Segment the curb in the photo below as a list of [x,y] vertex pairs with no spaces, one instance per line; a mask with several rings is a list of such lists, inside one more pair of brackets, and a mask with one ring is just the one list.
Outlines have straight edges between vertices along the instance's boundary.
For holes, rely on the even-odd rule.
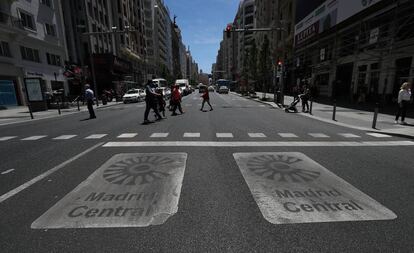
[[[407,138],[410,139],[414,139],[414,136],[406,134],[390,132],[386,130],[378,130],[362,127],[353,126],[345,123],[334,121],[327,119],[315,116],[311,114],[307,114],[299,113],[301,116],[310,118],[327,123],[336,125],[353,129],[374,133],[380,133],[389,135],[397,137]],[[233,93],[241,97],[258,102],[260,103],[269,105],[273,107],[274,108],[283,109],[285,109],[280,106],[272,102],[261,101],[260,99],[256,99],[248,97],[242,96],[237,93]]]
[[[37,121],[47,119],[62,117],[64,117],[75,114],[83,112],[85,112],[88,110],[85,108],[81,108],[80,111],[76,110],[72,112],[68,112],[60,115],[59,114],[45,117],[39,118],[29,119],[16,122],[14,122],[0,123],[0,126],[5,126],[9,125],[25,123]],[[98,110],[103,109],[110,107],[120,105],[124,103],[121,103],[123,102],[119,103],[96,107],[94,109]]]

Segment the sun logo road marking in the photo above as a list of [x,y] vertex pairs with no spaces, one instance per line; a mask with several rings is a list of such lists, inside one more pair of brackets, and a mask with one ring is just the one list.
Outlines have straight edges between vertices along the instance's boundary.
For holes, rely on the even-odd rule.
[[156,180],[162,179],[171,175],[167,172],[159,170],[159,165],[166,165],[174,162],[173,160],[167,157],[155,156],[145,156],[143,157],[139,157],[129,158],[125,160],[120,161],[112,165],[107,169],[104,172],[103,176],[105,180],[113,184],[124,185],[138,185],[147,184],[152,182]]

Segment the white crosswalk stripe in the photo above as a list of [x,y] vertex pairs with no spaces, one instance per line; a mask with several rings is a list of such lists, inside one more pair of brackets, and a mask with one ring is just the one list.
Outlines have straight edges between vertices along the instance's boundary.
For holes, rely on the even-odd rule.
[[277,134],[283,138],[297,138],[299,137],[295,134],[291,133],[279,133]]
[[362,137],[351,133],[339,133],[340,136],[347,138],[360,138]]
[[66,140],[71,139],[77,136],[78,135],[64,135],[60,136],[53,138],[55,140]]
[[84,139],[100,139],[108,135],[106,134],[93,134],[89,136]]
[[325,134],[321,133],[309,133],[309,135],[315,138],[329,138],[329,136]]
[[384,134],[378,133],[367,133],[367,135],[378,138],[387,138],[392,137],[392,136]]
[[216,137],[219,138],[232,138],[234,137],[232,133],[216,133]]
[[200,133],[184,133],[183,137],[188,138],[199,138],[200,137]]
[[249,137],[254,138],[264,138],[267,136],[265,134],[261,133],[248,133]]
[[22,139],[24,141],[30,141],[37,140],[47,137],[46,135],[35,135],[37,136],[33,136]]
[[0,137],[0,141],[5,141],[10,140],[18,137],[16,136],[3,136],[5,137]]
[[133,138],[137,136],[139,134],[135,133],[124,133],[120,135],[116,138]]
[[154,133],[149,137],[152,138],[164,138],[168,137],[169,133]]

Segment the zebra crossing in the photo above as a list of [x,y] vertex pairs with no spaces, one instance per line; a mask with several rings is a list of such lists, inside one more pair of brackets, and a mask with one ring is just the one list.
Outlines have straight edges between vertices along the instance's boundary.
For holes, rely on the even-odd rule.
[[[260,132],[249,132],[241,134],[237,134],[229,132],[218,132],[212,135],[219,139],[249,138],[253,140],[273,139],[278,138],[286,139],[311,138],[316,140],[321,139],[339,138],[350,139],[360,139],[364,137],[376,138],[377,139],[391,138],[393,136],[380,133],[366,133],[358,135],[353,133],[338,133],[334,134],[318,133],[304,133],[300,134],[296,133],[272,133],[277,135],[277,137],[271,137],[269,134]],[[0,136],[0,143],[16,140],[28,142],[49,139],[56,141],[65,141],[74,139],[99,140],[106,138],[115,139],[128,139],[140,138],[161,139],[171,137],[171,133],[165,132],[156,132],[148,134],[128,133],[111,134],[103,133],[97,133],[84,136],[73,134],[67,134],[56,136],[41,135],[25,136]],[[178,138],[189,139],[195,139],[211,135],[207,134],[204,135],[199,132],[185,132],[180,134]]]

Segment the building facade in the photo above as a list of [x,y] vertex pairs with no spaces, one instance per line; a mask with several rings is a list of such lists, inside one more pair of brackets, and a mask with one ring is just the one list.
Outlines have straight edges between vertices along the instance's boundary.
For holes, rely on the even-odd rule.
[[414,9],[414,3],[407,1],[380,0],[375,2],[358,2],[351,6],[347,5],[346,1],[338,1],[336,5],[327,6],[326,2],[317,8],[313,19],[304,19],[296,25],[295,38],[295,76],[297,84],[304,79],[315,88],[321,96],[357,103],[372,102],[393,102],[396,98],[401,83],[405,81],[413,81],[414,75],[413,59],[414,55],[414,48],[412,43],[414,39],[413,27],[411,22]]
[[22,1],[2,1],[0,4],[0,105],[26,105],[26,96],[24,84],[24,78],[36,78],[40,79],[43,93],[57,91],[63,89],[66,94],[70,91],[63,73],[63,69],[64,63],[67,58],[65,35],[60,0]]

